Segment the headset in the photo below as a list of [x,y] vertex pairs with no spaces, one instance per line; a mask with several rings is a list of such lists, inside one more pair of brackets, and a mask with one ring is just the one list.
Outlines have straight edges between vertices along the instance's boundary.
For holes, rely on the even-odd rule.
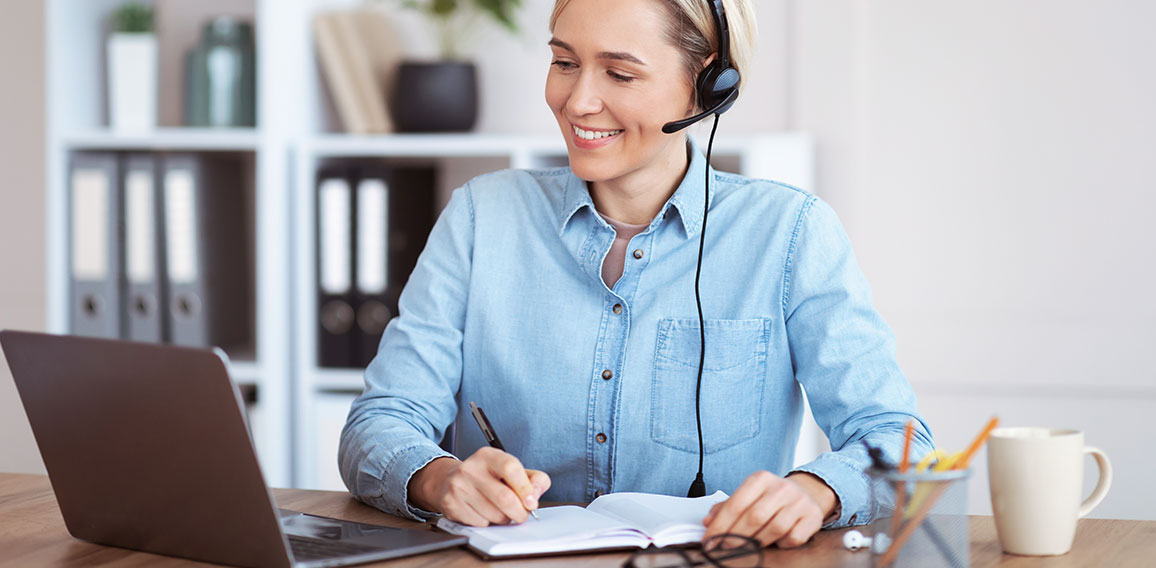
[[665,124],[662,128],[663,133],[673,134],[713,114],[715,118],[708,143],[706,177],[704,188],[704,205],[699,247],[695,276],[695,295],[700,327],[700,359],[696,384],[695,411],[699,445],[699,461],[697,474],[688,491],[688,497],[701,497],[705,495],[705,483],[703,479],[704,448],[700,408],[702,375],[705,358],[705,329],[699,287],[709,201],[710,175],[709,168],[714,139],[720,115],[729,109],[735,102],[739,94],[740,74],[730,63],[730,33],[722,0],[708,0],[716,26],[718,41],[717,57],[701,71],[696,82],[697,98],[699,105],[704,111],[694,116]]
[[718,39],[718,48],[717,57],[700,72],[696,82],[697,98],[700,108],[706,109],[701,113],[691,117],[666,123],[661,130],[667,134],[672,134],[692,125],[712,114],[719,115],[728,110],[737,99],[739,92],[740,76],[738,70],[730,65],[730,39],[729,28],[722,0],[709,0],[712,15],[716,24]]

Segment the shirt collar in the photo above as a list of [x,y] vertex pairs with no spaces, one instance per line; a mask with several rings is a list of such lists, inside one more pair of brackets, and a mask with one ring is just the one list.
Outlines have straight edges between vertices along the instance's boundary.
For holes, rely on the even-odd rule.
[[[704,156],[695,142],[688,138],[687,146],[690,157],[690,163],[687,171],[679,186],[660,210],[650,225],[651,229],[664,218],[677,212],[686,238],[696,237],[701,228],[704,202],[704,176],[708,170],[713,179],[715,170],[709,167]],[[559,235],[563,232],[575,214],[583,208],[589,208],[592,213],[596,211],[586,183],[571,172],[563,187],[563,196],[559,213]]]

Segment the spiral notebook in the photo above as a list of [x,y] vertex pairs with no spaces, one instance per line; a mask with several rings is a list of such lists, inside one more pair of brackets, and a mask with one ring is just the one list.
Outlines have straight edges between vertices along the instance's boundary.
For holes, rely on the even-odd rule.
[[727,493],[719,492],[698,499],[643,493],[612,493],[597,498],[585,508],[578,506],[545,507],[538,510],[540,520],[530,519],[519,525],[475,527],[460,524],[443,518],[436,525],[446,532],[469,537],[469,547],[485,558],[497,558],[611,550],[687,544],[701,541],[705,531],[702,521],[713,505],[728,498]]

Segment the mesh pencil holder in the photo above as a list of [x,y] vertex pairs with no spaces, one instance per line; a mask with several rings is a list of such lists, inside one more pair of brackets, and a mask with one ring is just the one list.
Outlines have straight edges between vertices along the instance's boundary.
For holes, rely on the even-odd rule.
[[971,470],[952,470],[940,472],[903,473],[870,469],[868,473],[871,483],[871,502],[874,509],[873,521],[866,531],[872,539],[870,547],[873,563],[877,567],[964,568],[969,566],[969,523],[967,513],[967,488]]

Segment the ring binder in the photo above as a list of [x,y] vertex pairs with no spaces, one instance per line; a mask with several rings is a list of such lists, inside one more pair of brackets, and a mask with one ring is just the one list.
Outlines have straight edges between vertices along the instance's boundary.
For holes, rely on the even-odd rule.
[[119,180],[119,166],[116,154],[79,152],[72,155],[69,180],[70,196],[70,294],[71,298],[70,325],[72,334],[108,338],[119,338],[122,334],[120,313],[121,297],[121,196]]

